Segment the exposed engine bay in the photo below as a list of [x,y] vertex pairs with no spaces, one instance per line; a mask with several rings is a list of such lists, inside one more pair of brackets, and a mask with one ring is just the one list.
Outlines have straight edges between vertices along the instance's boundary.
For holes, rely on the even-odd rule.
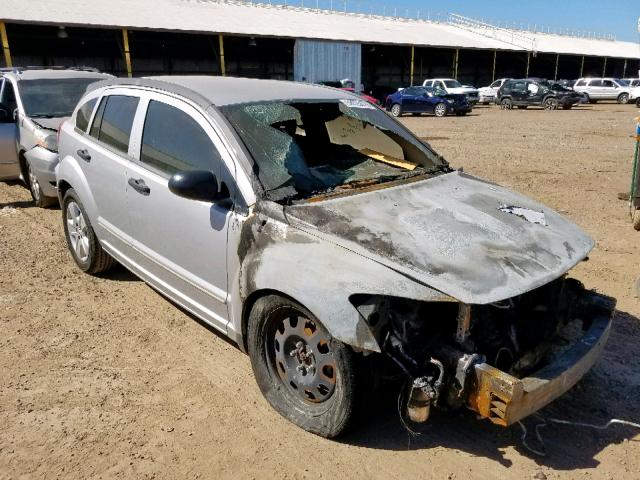
[[[581,339],[592,327],[598,311],[608,322],[614,305],[610,299],[598,296],[599,307],[594,306],[593,294],[586,292],[580,282],[563,277],[544,286],[510,299],[485,305],[469,305],[452,302],[420,302],[391,297],[376,297],[356,296],[352,299],[380,342],[383,352],[406,378],[405,406],[407,418],[415,422],[426,422],[431,407],[456,408],[467,406],[477,411],[482,408],[480,397],[482,388],[491,388],[485,380],[497,387],[497,391],[486,392],[488,416],[497,423],[508,425],[517,419],[507,417],[506,411],[514,397],[521,398],[527,389],[528,376],[548,368]],[[552,396],[554,392],[545,392],[544,398]],[[602,332],[605,341],[608,328]],[[524,384],[516,388],[521,379]]]

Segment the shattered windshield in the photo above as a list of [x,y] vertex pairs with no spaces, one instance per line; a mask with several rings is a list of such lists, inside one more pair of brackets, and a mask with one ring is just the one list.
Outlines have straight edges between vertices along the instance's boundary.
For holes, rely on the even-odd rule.
[[360,185],[369,185],[448,169],[447,162],[381,110],[365,101],[355,98],[330,101],[281,101],[224,106],[221,110],[244,143],[255,161],[254,169],[269,198],[275,201],[287,199],[299,199],[344,188],[356,188]]

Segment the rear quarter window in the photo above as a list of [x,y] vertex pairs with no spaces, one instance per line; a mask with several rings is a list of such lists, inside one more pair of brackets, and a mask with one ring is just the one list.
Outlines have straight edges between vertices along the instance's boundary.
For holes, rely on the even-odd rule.
[[84,103],[77,112],[75,125],[77,129],[83,132],[86,132],[92,112],[93,112],[95,105],[97,101],[97,97]]

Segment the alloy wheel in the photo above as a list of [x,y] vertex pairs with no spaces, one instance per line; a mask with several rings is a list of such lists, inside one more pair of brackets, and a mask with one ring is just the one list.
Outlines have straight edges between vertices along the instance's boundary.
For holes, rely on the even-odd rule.
[[396,104],[395,103],[392,107],[391,112],[394,117],[399,117],[401,114],[401,109],[400,105]]
[[512,108],[512,104],[511,100],[507,99],[503,99],[500,104],[500,108],[504,110],[511,110]]
[[27,164],[27,170],[29,181],[29,187],[35,201],[37,202],[40,200],[41,192],[37,177],[36,177],[30,164]]
[[277,372],[282,383],[291,395],[308,404],[317,404],[329,400],[335,391],[337,371],[330,335],[322,328],[313,321],[302,316],[290,315],[280,321],[271,339],[267,339],[267,352],[271,351],[272,366]]
[[74,253],[80,262],[85,262],[88,260],[90,253],[90,243],[88,234],[86,221],[82,212],[77,203],[72,201],[67,204],[66,213],[67,230],[71,246]]
[[623,104],[627,104],[629,100],[629,95],[625,93],[622,93],[618,98],[618,103]]
[[442,103],[440,103],[436,105],[434,111],[436,116],[441,117],[445,116],[446,114],[446,105]]
[[544,108],[547,110],[556,110],[558,104],[556,100],[552,98],[548,98],[550,99],[545,100],[544,104]]

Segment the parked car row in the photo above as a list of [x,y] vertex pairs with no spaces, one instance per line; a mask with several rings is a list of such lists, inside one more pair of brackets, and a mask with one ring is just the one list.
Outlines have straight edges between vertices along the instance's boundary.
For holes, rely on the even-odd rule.
[[[588,256],[595,242],[575,225],[551,209],[514,192],[451,168],[444,158],[380,108],[347,91],[300,83],[220,77],[168,77],[117,79],[91,72],[12,71],[3,77],[3,127],[26,128],[29,144],[5,128],[0,153],[7,178],[32,165],[27,154],[39,148],[59,158],[53,176],[45,179],[61,203],[62,227],[71,257],[79,269],[88,274],[104,273],[118,262],[162,294],[232,340],[249,355],[258,386],[271,407],[298,426],[321,436],[334,437],[344,432],[375,385],[385,382],[399,393],[398,407],[404,422],[426,423],[432,408],[469,409],[498,425],[509,426],[540,409],[573,387],[600,357],[608,338],[615,301],[584,288],[565,274]],[[451,111],[461,114],[471,109],[467,96],[428,86],[391,96],[410,112],[414,101],[430,105],[434,112]]]

